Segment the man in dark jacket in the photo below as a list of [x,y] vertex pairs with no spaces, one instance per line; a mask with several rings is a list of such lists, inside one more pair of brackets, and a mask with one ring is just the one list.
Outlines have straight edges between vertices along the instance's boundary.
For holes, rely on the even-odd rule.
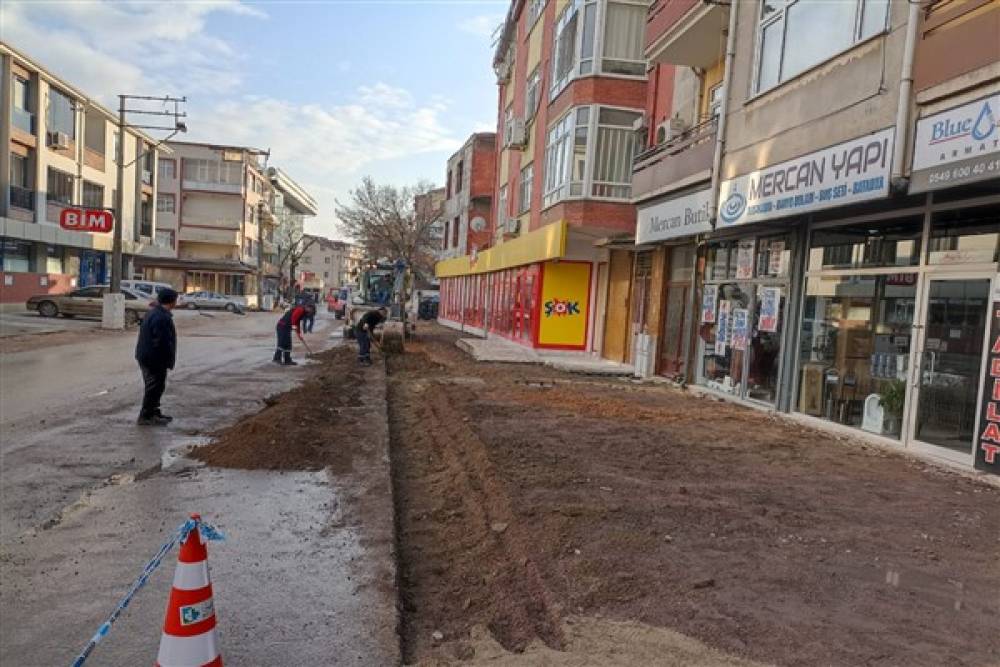
[[293,328],[301,340],[300,322],[309,314],[315,312],[315,307],[311,304],[295,306],[285,312],[276,325],[277,346],[272,361],[284,365],[298,365],[291,357],[292,345],[292,332]]
[[380,325],[386,320],[387,308],[383,306],[366,313],[361,317],[356,327],[355,334],[359,347],[359,362],[366,365],[372,365],[370,354],[371,336],[374,328]]
[[175,307],[178,296],[176,291],[165,287],[158,293],[156,302],[145,315],[140,326],[135,355],[141,370],[144,384],[144,393],[142,405],[137,424],[144,426],[166,426],[173,418],[161,413],[160,400],[165,389],[167,373],[174,368],[176,357],[176,332],[170,311]]

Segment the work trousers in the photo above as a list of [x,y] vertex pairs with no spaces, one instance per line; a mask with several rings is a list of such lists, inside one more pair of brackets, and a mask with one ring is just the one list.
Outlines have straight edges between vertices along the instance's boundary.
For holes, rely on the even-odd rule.
[[312,333],[314,327],[315,315],[304,315],[301,320],[301,327],[303,333]]
[[292,327],[283,325],[279,322],[276,329],[277,344],[273,359],[275,361],[290,360],[292,347]]
[[359,361],[366,362],[371,362],[370,352],[371,342],[370,333],[366,330],[358,328],[355,333],[359,348]]
[[140,364],[144,385],[144,393],[140,416],[144,418],[150,418],[160,413],[160,401],[165,389],[166,381],[168,372],[166,368],[151,368]]

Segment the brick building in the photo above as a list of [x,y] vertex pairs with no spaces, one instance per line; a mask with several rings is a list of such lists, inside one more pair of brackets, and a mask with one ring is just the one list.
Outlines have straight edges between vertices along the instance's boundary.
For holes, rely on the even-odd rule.
[[444,226],[442,242],[442,259],[485,249],[491,245],[493,237],[493,196],[496,180],[496,133],[475,133],[466,141],[465,145],[449,158],[447,168],[444,210]]

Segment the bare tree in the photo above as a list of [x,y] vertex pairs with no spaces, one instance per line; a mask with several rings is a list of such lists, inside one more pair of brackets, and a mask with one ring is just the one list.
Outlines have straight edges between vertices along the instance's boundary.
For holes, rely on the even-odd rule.
[[391,261],[402,260],[416,273],[426,276],[433,274],[435,230],[441,218],[444,192],[425,181],[412,186],[379,185],[370,177],[365,177],[358,188],[350,190],[348,202],[337,201],[336,214],[340,221],[340,230],[363,246],[369,259],[385,258]]
[[277,254],[277,262],[280,274],[289,278],[285,296],[290,299],[294,298],[295,273],[298,265],[305,254],[316,241],[315,237],[308,237],[301,226],[285,221],[278,225],[276,236]]

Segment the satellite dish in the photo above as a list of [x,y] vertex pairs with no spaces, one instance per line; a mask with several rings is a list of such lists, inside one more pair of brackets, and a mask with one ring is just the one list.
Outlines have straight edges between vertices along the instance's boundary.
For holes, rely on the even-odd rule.
[[473,231],[478,232],[483,231],[486,227],[486,222],[484,218],[480,216],[475,216],[470,222],[470,227]]

